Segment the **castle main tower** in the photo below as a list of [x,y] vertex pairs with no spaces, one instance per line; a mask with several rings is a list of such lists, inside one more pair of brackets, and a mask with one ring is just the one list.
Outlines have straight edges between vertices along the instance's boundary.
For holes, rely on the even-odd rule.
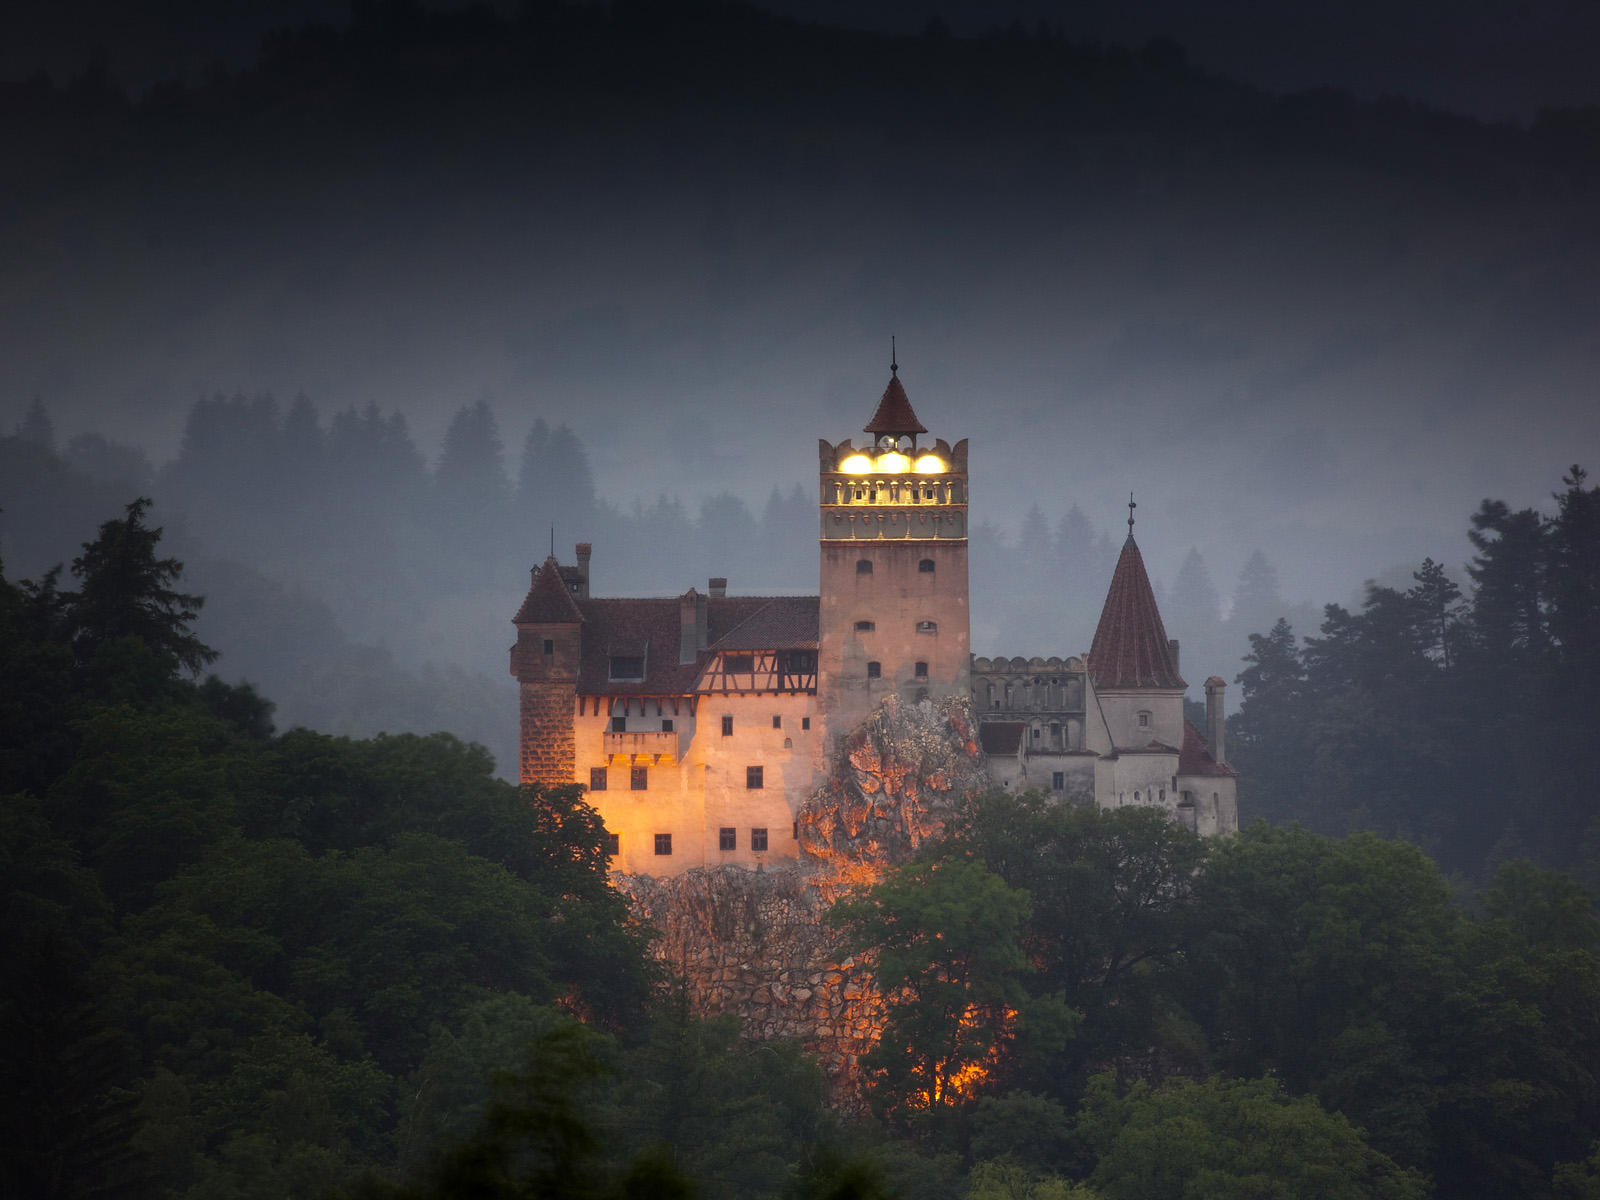
[[925,434],[892,362],[890,381],[872,418],[865,427],[866,445],[820,441],[820,514],[819,707],[827,715],[829,734],[847,734],[891,691],[908,700],[969,693],[970,651],[967,520],[967,441],[919,446],[919,436]]

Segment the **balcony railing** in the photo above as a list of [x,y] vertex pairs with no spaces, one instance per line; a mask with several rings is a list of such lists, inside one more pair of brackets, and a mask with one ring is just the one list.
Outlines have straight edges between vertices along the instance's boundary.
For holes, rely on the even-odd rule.
[[654,760],[663,758],[676,760],[678,753],[678,733],[674,731],[606,731],[603,736],[603,750],[607,756],[648,757]]

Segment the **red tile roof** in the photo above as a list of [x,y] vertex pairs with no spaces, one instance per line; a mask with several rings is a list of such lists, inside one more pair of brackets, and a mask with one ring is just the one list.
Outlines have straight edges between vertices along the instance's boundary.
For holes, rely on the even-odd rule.
[[1181,775],[1225,777],[1237,774],[1229,764],[1216,762],[1210,753],[1206,742],[1192,723],[1185,721],[1184,740],[1180,753],[1177,773]]
[[[727,597],[707,599],[708,649],[695,654],[688,663],[680,663],[681,607],[679,598],[592,598],[576,601],[584,620],[577,690],[584,695],[693,695],[700,676],[713,655],[721,650],[816,648],[818,641],[818,597]],[[645,657],[645,678],[635,680],[610,679],[611,656]]]
[[581,623],[584,618],[556,559],[551,555],[534,575],[529,592],[513,620],[516,624],[535,623]]
[[863,430],[870,434],[911,434],[928,432],[916,417],[904,388],[896,374],[892,374],[888,385],[873,416]]
[[1121,552],[1090,649],[1088,668],[1097,688],[1122,687],[1185,688],[1185,681],[1179,676],[1140,552],[1130,532]]

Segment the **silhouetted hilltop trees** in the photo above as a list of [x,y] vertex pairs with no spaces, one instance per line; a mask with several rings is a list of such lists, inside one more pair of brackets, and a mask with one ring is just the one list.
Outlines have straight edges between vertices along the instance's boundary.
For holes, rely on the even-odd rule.
[[1600,607],[1600,492],[1576,466],[1563,479],[1553,513],[1512,509],[1500,500],[1485,500],[1471,519],[1470,587],[1465,593],[1435,561],[1426,558],[1403,589],[1369,582],[1359,611],[1326,605],[1319,635],[1298,640],[1286,619],[1250,637],[1242,709],[1234,720],[1231,757],[1249,780],[1250,810],[1276,822],[1295,821],[1329,832],[1369,829],[1415,841],[1451,870],[1481,879],[1500,862],[1523,855],[1595,879],[1600,839],[1592,804],[1600,774],[1591,736],[1600,695]]

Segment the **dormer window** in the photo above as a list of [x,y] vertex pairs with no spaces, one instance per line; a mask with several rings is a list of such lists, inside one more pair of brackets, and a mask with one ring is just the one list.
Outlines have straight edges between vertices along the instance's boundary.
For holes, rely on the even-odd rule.
[[611,655],[610,660],[609,678],[614,681],[636,681],[643,680],[645,676],[645,660],[643,656],[633,656]]

